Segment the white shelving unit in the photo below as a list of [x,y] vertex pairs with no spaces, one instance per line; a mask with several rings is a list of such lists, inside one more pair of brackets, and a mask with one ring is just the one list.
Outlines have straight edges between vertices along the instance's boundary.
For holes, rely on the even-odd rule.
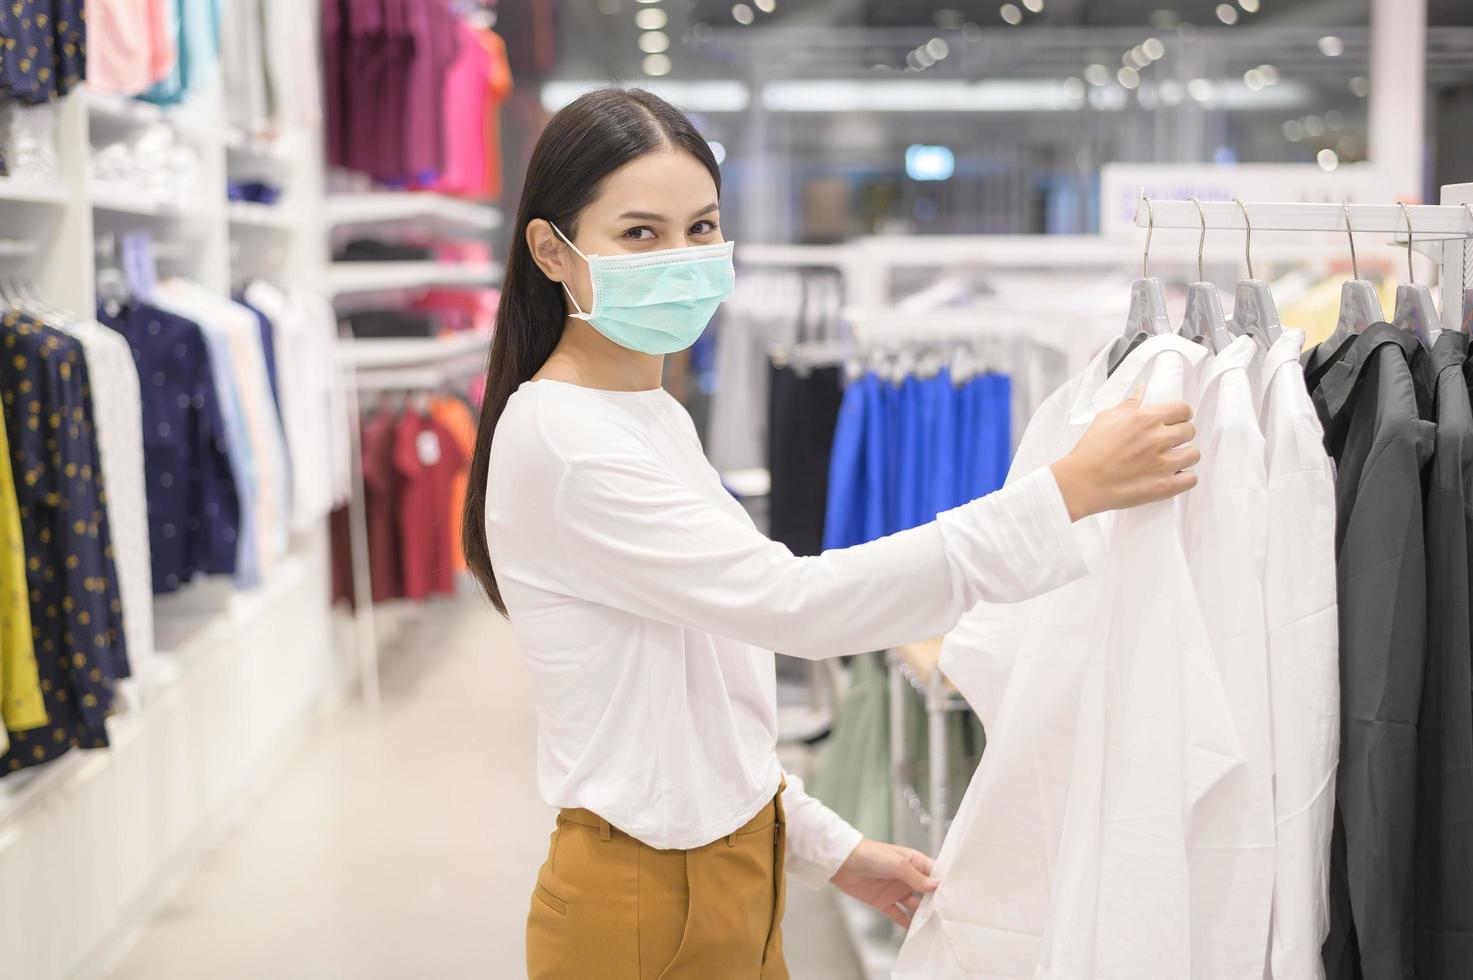
[[[299,740],[316,713],[339,699],[350,675],[334,650],[325,526],[295,538],[290,553],[259,588],[243,593],[214,578],[155,602],[158,660],[174,665],[171,679],[143,689],[137,704],[109,721],[110,749],[73,752],[42,767],[0,780],[0,921],[6,975],[31,980],[84,980],[100,976],[229,822],[257,780]],[[83,316],[95,309],[96,245],[101,237],[144,229],[154,236],[167,269],[225,295],[244,274],[275,269],[302,287],[322,287],[328,263],[321,202],[324,180],[317,133],[301,133],[281,144],[228,147],[219,92],[203,92],[187,105],[169,110],[127,99],[79,91],[56,103],[60,174],[54,186],[0,178],[0,272],[30,276],[45,299]],[[171,126],[199,155],[199,180],[181,201],[162,204],[147,196],[90,182],[89,147],[137,140],[156,127]],[[290,174],[278,208],[227,206],[226,181],[231,168],[253,154],[269,157],[275,174]]]
[[492,263],[455,263],[428,261],[405,261],[401,262],[334,262],[328,280],[328,291],[335,296],[351,294],[415,289],[435,286],[481,288],[490,287],[498,281],[501,271]]
[[332,195],[328,202],[328,221],[335,226],[410,221],[427,222],[449,232],[475,234],[494,230],[501,225],[501,212],[494,207],[468,202],[438,194],[421,192],[364,192]]

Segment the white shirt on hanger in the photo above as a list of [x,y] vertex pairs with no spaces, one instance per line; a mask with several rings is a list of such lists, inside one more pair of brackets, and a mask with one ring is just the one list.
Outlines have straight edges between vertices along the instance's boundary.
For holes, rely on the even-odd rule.
[[[943,847],[936,871],[942,887],[923,904],[897,964],[896,978],[1179,977],[1189,976],[1190,924],[1187,896],[1187,842],[1194,805],[1241,761],[1204,624],[1197,610],[1186,565],[1177,500],[1089,519],[1078,526],[1093,574],[1042,598],[1012,607],[975,608],[943,649],[943,669],[983,713],[989,746]],[[1108,350],[1045,403],[1019,448],[1015,475],[1071,449],[1095,416],[1145,382],[1147,403],[1184,398],[1189,375],[1207,354],[1179,336],[1148,339],[1108,377]]]
[[1251,337],[1241,336],[1205,364],[1198,374],[1193,395],[1202,461],[1197,468],[1199,486],[1183,498],[1186,554],[1198,605],[1205,624],[1246,764],[1216,788],[1203,806],[1190,843],[1191,978],[1233,980],[1265,976],[1275,867],[1272,741],[1263,582],[1269,511],[1264,441],[1249,373],[1259,347]]
[[1277,851],[1271,930],[1271,967],[1274,980],[1317,980],[1325,975],[1320,950],[1330,928],[1327,893],[1340,733],[1339,661],[1335,540],[1336,508],[1333,468],[1324,447],[1322,427],[1307,389],[1299,359],[1304,341],[1303,330],[1285,330],[1277,342],[1254,363],[1252,377],[1265,444],[1268,487],[1267,548],[1263,578],[1272,718]]
[[[776,793],[782,774],[776,756],[775,651],[818,658],[877,649],[944,632],[978,599],[1017,600],[1053,589],[1085,572],[1066,510],[1050,471],[1042,470],[997,493],[944,514],[931,524],[856,547],[801,559],[759,533],[706,458],[688,413],[663,390],[608,393],[553,381],[525,383],[511,398],[493,440],[487,495],[487,519],[492,559],[522,652],[533,673],[538,707],[540,789],[551,806],[588,808],[643,842],[661,849],[703,846],[744,824]],[[828,880],[860,838],[853,829],[790,782],[788,794],[791,869],[810,884]]]
[[254,281],[245,288],[245,299],[272,322],[282,421],[291,458],[291,527],[299,532],[308,530],[326,517],[333,503],[331,466],[325,465],[331,451],[329,430],[331,407],[326,385],[337,368],[329,350],[314,342],[314,325],[306,312],[278,288],[264,281]]

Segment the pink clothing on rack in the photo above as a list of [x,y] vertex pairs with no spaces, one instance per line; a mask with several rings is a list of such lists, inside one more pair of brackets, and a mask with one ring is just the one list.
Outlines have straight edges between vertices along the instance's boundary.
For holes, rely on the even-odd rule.
[[93,90],[110,94],[134,95],[144,91],[171,72],[178,57],[170,22],[170,0],[89,0],[86,8],[88,21],[87,68],[88,83]]
[[493,324],[500,295],[499,290],[430,290],[414,300],[413,308],[417,311],[435,314],[444,329],[455,331],[476,330],[490,330]]
[[490,59],[473,30],[462,23],[456,29],[457,52],[455,60],[447,70],[444,87],[445,147],[445,167],[432,186],[434,190],[452,194],[477,195],[485,192],[486,162],[485,121],[490,78]]

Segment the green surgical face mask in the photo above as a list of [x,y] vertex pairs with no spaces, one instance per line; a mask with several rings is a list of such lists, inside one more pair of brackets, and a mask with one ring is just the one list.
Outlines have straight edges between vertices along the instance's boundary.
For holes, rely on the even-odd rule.
[[563,287],[578,312],[571,316],[587,321],[611,341],[634,351],[663,355],[687,349],[698,339],[720,304],[731,295],[734,283],[733,242],[623,255],[585,255],[553,224],[553,230],[589,267],[593,291],[592,308],[585,313],[564,282]]

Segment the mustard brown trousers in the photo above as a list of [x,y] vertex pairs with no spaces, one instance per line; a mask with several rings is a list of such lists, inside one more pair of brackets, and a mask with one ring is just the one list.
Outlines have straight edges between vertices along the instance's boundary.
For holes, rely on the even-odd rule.
[[784,864],[785,828],[781,794],[735,833],[691,850],[659,850],[633,839],[587,809],[564,809],[559,814],[546,861],[538,873],[527,926],[526,949],[529,980],[789,980],[782,952],[781,923],[785,900]]

